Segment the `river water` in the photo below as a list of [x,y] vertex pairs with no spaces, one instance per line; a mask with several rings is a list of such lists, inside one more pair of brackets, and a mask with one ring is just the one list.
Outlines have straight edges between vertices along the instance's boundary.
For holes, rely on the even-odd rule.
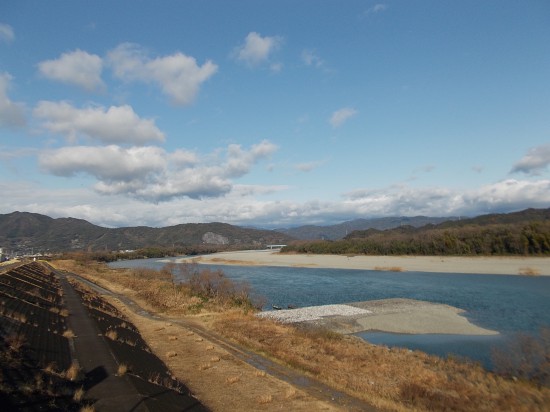
[[[285,307],[292,305],[299,307],[392,298],[409,298],[445,304],[464,309],[466,317],[473,323],[482,327],[499,331],[501,335],[493,336],[438,335],[413,335],[372,332],[358,333],[360,337],[372,343],[416,349],[441,356],[456,356],[469,358],[491,368],[491,348],[504,345],[518,333],[536,333],[542,327],[550,327],[550,277],[537,277],[494,275],[427,273],[421,272],[397,272],[337,269],[201,265],[200,268],[221,269],[230,279],[250,284],[254,296],[262,298],[265,302],[264,310],[268,310],[274,305]],[[160,269],[168,261],[175,261],[175,259],[151,259],[114,262],[110,267],[146,267]]]

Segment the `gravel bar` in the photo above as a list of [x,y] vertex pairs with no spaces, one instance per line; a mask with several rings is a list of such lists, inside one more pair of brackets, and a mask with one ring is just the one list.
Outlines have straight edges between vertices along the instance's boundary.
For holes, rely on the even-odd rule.
[[340,316],[345,316],[364,315],[372,313],[371,311],[364,309],[342,304],[334,304],[330,305],[313,306],[309,307],[294,309],[261,312],[256,316],[274,319],[286,323],[294,323],[318,320],[325,317]]

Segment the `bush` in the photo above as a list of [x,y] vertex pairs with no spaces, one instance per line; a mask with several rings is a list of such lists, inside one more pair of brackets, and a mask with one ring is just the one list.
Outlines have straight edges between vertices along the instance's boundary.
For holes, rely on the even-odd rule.
[[236,282],[230,279],[220,270],[214,270],[207,269],[199,270],[196,264],[189,264],[186,263],[178,265],[177,270],[192,294],[206,300],[214,300],[222,304],[230,304],[241,307],[250,308],[254,306],[250,297],[250,288],[248,284]]
[[494,349],[492,355],[492,359],[497,373],[509,378],[515,378],[532,382],[540,386],[550,387],[550,327],[545,327],[540,330],[538,335],[517,334],[503,349]]

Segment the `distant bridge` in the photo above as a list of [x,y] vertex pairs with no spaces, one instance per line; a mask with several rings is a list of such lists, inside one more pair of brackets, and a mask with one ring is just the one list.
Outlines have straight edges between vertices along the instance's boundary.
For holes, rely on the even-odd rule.
[[276,249],[280,249],[288,245],[282,244],[273,244],[271,245],[266,245],[266,249],[270,249],[272,250]]

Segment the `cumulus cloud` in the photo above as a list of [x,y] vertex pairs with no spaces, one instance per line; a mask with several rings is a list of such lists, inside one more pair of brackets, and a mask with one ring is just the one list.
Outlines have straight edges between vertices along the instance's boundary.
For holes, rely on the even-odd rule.
[[25,112],[24,104],[11,101],[7,93],[13,78],[10,74],[3,72],[5,73],[0,73],[0,126],[13,127],[18,127],[26,125]]
[[98,106],[79,109],[66,102],[40,101],[34,109],[34,116],[43,120],[42,126],[51,132],[63,135],[73,142],[77,140],[80,135],[109,144],[130,144],[139,145],[151,142],[163,142],[165,138],[163,133],[156,126],[154,120],[140,118],[129,105],[105,107]]
[[146,180],[149,174],[163,171],[165,166],[165,154],[163,149],[154,146],[124,148],[114,145],[101,147],[83,146],[66,147],[45,152],[40,157],[40,165],[49,172],[55,175],[69,177],[82,173],[86,173],[106,182],[132,182]]
[[255,32],[250,32],[246,37],[244,43],[235,49],[234,56],[239,60],[250,66],[256,66],[268,60],[273,51],[279,48],[282,42],[282,38],[278,36],[273,36],[271,37],[267,36],[263,37],[259,34]]
[[95,177],[98,181],[94,187],[97,192],[108,195],[123,195],[154,202],[163,201],[181,197],[196,198],[218,197],[230,192],[235,184],[231,180],[246,175],[258,161],[269,156],[278,148],[268,141],[263,141],[247,150],[238,145],[230,145],[226,150],[214,155],[200,156],[196,153],[180,149],[170,153],[158,147],[151,146],[123,148],[115,145],[103,147],[82,146],[68,147],[47,151],[39,156],[40,166],[46,171],[55,175],[69,177],[85,174]]
[[521,172],[532,175],[538,175],[542,173],[550,164],[550,144],[547,144],[536,147],[530,149],[527,154],[514,165],[512,169],[513,173],[517,172]]
[[256,163],[260,159],[268,157],[277,150],[277,146],[266,140],[265,140],[260,143],[252,146],[249,151],[244,150],[240,145],[233,144],[228,147],[227,154],[227,160],[224,167],[229,177],[240,177],[249,172],[252,165]]
[[343,124],[352,117],[357,114],[357,110],[349,107],[345,107],[334,112],[333,113],[330,118],[329,121],[333,128],[337,128]]
[[108,53],[108,60],[114,72],[115,76],[125,81],[137,81],[157,84],[165,94],[171,98],[174,104],[181,105],[190,105],[194,100],[202,84],[217,72],[218,66],[209,60],[201,66],[198,65],[196,59],[179,52],[167,56],[151,59],[139,45],[128,43],[123,43]]
[[15,38],[15,34],[13,28],[9,25],[4,23],[0,23],[0,41],[2,41],[6,43],[11,43]]
[[89,91],[99,90],[104,88],[104,84],[101,78],[101,74],[103,66],[103,60],[98,56],[78,49],[74,51],[62,54],[58,59],[52,60],[47,60],[39,63],[38,66],[40,73],[47,78],[59,82],[78,86]]

